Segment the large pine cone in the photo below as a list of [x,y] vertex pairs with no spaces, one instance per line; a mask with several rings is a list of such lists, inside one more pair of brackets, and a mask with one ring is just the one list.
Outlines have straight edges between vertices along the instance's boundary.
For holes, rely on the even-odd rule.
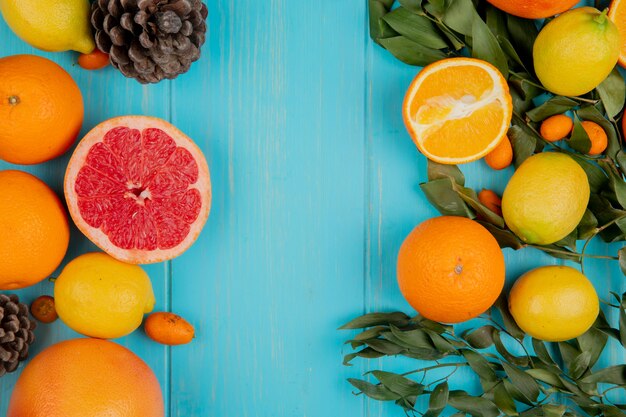
[[35,337],[33,331],[36,326],[35,321],[30,319],[29,315],[28,308],[25,304],[19,302],[18,296],[14,295],[10,295],[0,294],[0,376],[15,371],[21,361],[27,360],[30,345],[34,342]]
[[126,77],[135,78],[142,83],[156,83],[164,79],[174,79],[179,75],[188,71],[192,63],[199,59],[201,47],[204,43],[207,28],[206,19],[208,12],[206,5],[200,0],[96,0],[92,5],[91,23],[95,31],[96,44],[100,50],[110,54],[111,64],[122,72]]

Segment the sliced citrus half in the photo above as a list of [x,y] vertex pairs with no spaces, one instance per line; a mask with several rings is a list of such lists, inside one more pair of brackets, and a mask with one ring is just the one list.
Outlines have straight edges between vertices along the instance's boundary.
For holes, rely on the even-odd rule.
[[609,19],[616,25],[619,31],[621,44],[620,45],[620,54],[618,62],[621,67],[626,68],[626,1],[620,0],[614,0],[610,3],[608,15]]
[[481,158],[494,149],[506,135],[512,116],[512,101],[506,81],[500,72],[492,65],[484,61],[470,58],[451,58],[441,60],[426,67],[415,77],[406,94],[403,106],[403,116],[406,127],[419,150],[429,159],[444,164],[454,164],[470,162]]
[[164,120],[142,116],[126,116],[108,120],[98,125],[81,140],[70,159],[64,181],[65,196],[71,216],[78,228],[95,244],[115,258],[128,263],[142,264],[159,262],[174,258],[189,248],[198,236],[209,214],[211,199],[211,187],[208,166],[201,151],[190,138]]

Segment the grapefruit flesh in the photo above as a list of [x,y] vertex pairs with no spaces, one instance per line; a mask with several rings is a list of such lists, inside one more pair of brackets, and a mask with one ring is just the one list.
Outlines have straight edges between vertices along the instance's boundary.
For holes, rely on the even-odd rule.
[[159,262],[174,258],[189,248],[196,239],[205,223],[210,210],[211,190],[208,166],[202,153],[192,140],[170,124],[160,119],[142,116],[127,116],[109,120],[97,126],[82,139],[69,162],[65,180],[65,194],[71,216],[79,229],[95,244],[115,258],[125,262],[141,264]]

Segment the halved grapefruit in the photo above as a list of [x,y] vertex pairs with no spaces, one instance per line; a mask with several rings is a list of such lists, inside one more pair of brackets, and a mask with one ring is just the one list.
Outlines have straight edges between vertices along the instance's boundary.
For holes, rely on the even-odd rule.
[[211,201],[211,187],[208,165],[201,151],[190,138],[164,120],[142,116],[126,116],[108,120],[95,127],[80,141],[69,162],[64,181],[65,196],[71,216],[77,226],[93,243],[118,260],[138,264],[154,263],[174,258],[189,248],[197,238],[208,217]]

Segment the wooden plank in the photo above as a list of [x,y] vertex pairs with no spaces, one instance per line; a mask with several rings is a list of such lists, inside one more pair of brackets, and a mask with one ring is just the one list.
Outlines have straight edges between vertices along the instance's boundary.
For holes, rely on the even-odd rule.
[[190,251],[174,261],[173,310],[187,316],[196,326],[198,335],[192,344],[172,349],[172,416],[355,416],[361,413],[361,400],[353,397],[345,379],[352,370],[341,367],[342,341],[348,336],[335,329],[363,309],[364,158],[363,73],[365,2],[311,2],[239,0],[235,1],[216,0],[209,2],[211,35],[203,58],[182,81],[173,86],[173,121],[200,143],[208,158],[213,180],[214,198],[212,214],[200,239]]
[[[77,54],[72,52],[62,53],[44,53],[34,49],[17,38],[0,17],[0,57],[18,54],[34,54],[46,57],[58,63],[70,73],[82,91],[85,105],[85,119],[81,136],[98,123],[112,117],[130,114],[143,114],[167,118],[170,110],[169,87],[167,82],[156,86],[143,86],[132,80],[128,80],[112,68],[94,72],[84,70],[76,64]],[[127,346],[147,362],[155,372],[161,383],[164,393],[169,393],[167,349],[149,340],[141,330],[116,341],[121,344]],[[62,181],[71,151],[57,159],[40,165],[26,167],[0,162],[0,169],[19,169],[33,173],[49,184],[63,200]],[[34,345],[33,354],[58,341],[79,336],[58,320],[50,325],[40,325],[36,331],[37,340]],[[167,309],[168,291],[169,285],[166,264],[145,266],[152,280],[157,302],[157,309]],[[62,266],[78,255],[96,249],[76,228],[72,227],[70,248]],[[5,415],[12,388],[19,374],[16,373],[0,378],[0,415]],[[23,300],[29,303],[40,294],[53,294],[53,284],[45,281],[40,284],[17,292]]]

